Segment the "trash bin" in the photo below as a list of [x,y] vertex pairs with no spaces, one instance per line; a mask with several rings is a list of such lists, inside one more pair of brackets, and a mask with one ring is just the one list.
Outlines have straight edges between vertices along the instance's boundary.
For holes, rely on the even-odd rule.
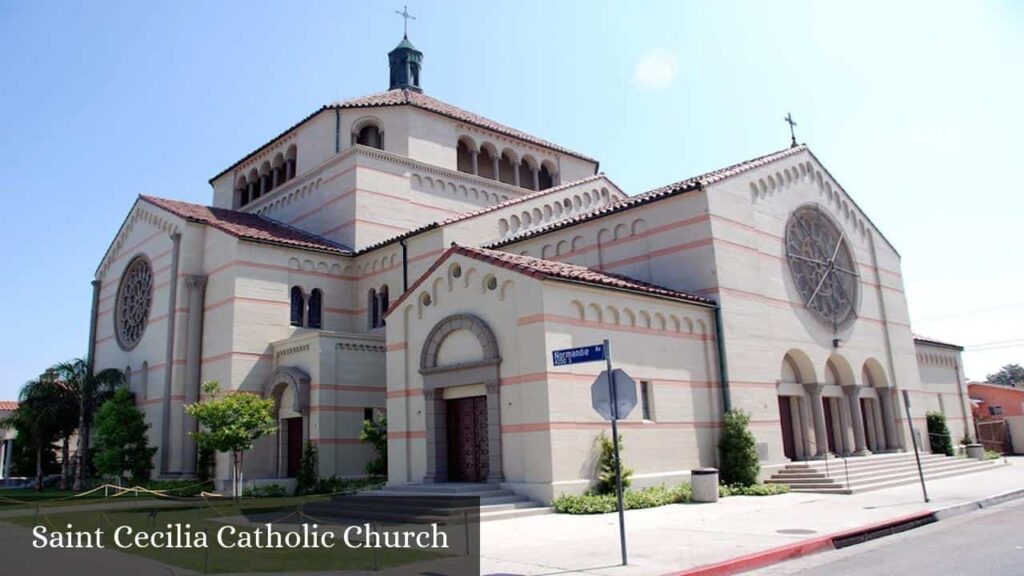
[[715,468],[698,468],[691,470],[691,481],[693,497],[693,502],[717,502],[719,494],[718,489],[719,471]]
[[968,444],[966,447],[967,456],[972,459],[983,460],[985,459],[985,450],[983,444]]

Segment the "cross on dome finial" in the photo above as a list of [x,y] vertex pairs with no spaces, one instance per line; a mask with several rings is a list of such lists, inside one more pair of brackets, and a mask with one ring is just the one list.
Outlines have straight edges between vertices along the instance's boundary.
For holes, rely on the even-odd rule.
[[791,147],[796,147],[797,145],[794,128],[797,124],[792,118],[791,114],[790,115],[789,111],[784,119],[789,125],[791,133]]
[[396,13],[403,17],[403,37],[407,38],[408,28],[408,21],[411,19],[416,19],[415,17],[408,13],[407,6],[408,5],[404,5],[402,11],[395,11]]

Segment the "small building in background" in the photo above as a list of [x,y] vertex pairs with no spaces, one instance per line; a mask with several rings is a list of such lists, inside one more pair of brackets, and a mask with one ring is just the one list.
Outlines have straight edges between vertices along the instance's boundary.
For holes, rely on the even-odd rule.
[[[0,427],[0,481],[10,478],[11,474],[14,446],[14,440],[16,436],[16,432],[12,429]],[[0,400],[0,422],[8,418],[18,405],[17,401],[4,401]]]
[[[969,382],[968,388],[978,439],[986,448],[1006,453],[1024,453],[1024,389],[987,383]],[[1013,446],[1013,438],[1017,438],[1017,445]]]

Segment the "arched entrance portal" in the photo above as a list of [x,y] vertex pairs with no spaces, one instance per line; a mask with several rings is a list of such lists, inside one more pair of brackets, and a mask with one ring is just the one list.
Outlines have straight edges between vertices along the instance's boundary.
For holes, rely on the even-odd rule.
[[264,397],[275,399],[275,418],[278,424],[274,448],[274,471],[276,476],[282,478],[296,477],[300,466],[304,443],[308,436],[307,428],[310,378],[304,371],[294,367],[279,367],[266,382],[264,388]]
[[480,482],[497,483],[503,481],[500,430],[499,367],[501,360],[494,334],[483,320],[473,315],[461,314],[447,317],[436,325],[427,336],[421,353],[420,372],[424,380],[426,443],[426,473],[423,482]]

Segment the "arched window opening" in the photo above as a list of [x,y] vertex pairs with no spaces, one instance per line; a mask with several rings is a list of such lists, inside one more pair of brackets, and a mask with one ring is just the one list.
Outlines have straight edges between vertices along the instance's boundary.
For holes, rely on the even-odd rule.
[[297,149],[294,144],[287,149],[285,156],[285,180],[289,180],[295,177],[296,173]]
[[238,181],[236,188],[237,207],[244,206],[250,202],[250,187],[245,176],[241,176]]
[[476,154],[470,143],[463,139],[459,139],[457,149],[457,168],[460,172],[472,174],[476,174],[474,158]]
[[389,294],[389,289],[387,285],[383,285],[380,289],[378,296],[380,310],[379,315],[381,326],[386,326],[386,321],[385,316],[390,307]]
[[495,171],[497,167],[496,158],[487,147],[483,147],[478,155],[477,167],[479,176],[493,180],[497,178],[497,175]]
[[546,164],[541,166],[541,168],[538,174],[538,190],[544,190],[550,188],[554,185],[554,179],[553,175]]
[[273,187],[278,187],[285,181],[286,177],[283,155],[279,153],[274,158],[271,171]]
[[269,162],[264,162],[260,169],[261,195],[265,195],[271,191],[273,187],[273,182],[271,168]]
[[515,185],[516,184],[517,174],[514,162],[508,152],[504,152],[499,159],[499,181],[503,182],[503,183]]
[[301,327],[303,323],[304,297],[301,288],[297,286],[292,286],[290,294],[290,322],[292,326]]
[[322,328],[322,291],[319,289],[313,289],[310,295],[308,304],[307,327],[318,329]]
[[362,145],[383,150],[383,135],[379,128],[375,125],[370,124],[363,127],[359,130],[356,140],[356,143]]
[[537,190],[538,183],[536,177],[536,173],[527,161],[523,159],[518,166],[519,178],[518,182],[520,187],[527,188],[533,190]]
[[367,305],[368,320],[367,324],[369,329],[373,329],[378,328],[380,319],[378,301],[378,297],[376,289],[371,288],[368,292]]
[[259,177],[258,173],[255,168],[250,170],[248,177],[249,195],[250,201],[255,201],[260,197],[261,193]]

